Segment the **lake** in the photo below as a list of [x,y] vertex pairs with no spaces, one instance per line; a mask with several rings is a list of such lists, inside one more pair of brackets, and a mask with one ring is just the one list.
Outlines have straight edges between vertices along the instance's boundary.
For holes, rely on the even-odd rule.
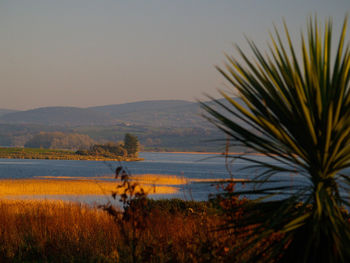
[[[243,179],[252,178],[257,175],[259,171],[252,169],[241,171],[241,169],[247,166],[247,162],[240,160],[236,160],[232,165],[226,166],[225,159],[222,155],[208,154],[176,153],[157,153],[143,152],[139,155],[146,160],[138,162],[113,162],[91,161],[59,160],[39,160],[17,159],[0,159],[0,179],[22,179],[42,177],[78,177],[90,178],[112,176],[116,167],[121,165],[128,169],[131,175],[146,174],[172,175],[192,179],[229,179],[231,174],[236,179]],[[214,194],[218,193],[216,185],[198,180],[200,182],[193,182],[189,184],[177,185],[179,189],[178,193],[169,195],[152,195],[153,198],[166,198],[175,197],[187,200],[207,200],[209,194]],[[86,196],[80,197],[64,196],[52,196],[49,198],[65,199],[92,202],[97,201],[104,202],[111,199],[109,196]],[[283,175],[291,182],[300,179],[296,176]],[[272,162],[272,160],[262,156],[253,156],[259,160]]]

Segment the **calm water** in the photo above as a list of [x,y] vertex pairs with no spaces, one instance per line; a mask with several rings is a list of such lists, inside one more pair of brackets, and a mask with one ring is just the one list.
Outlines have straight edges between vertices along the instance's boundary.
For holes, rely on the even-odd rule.
[[[206,179],[229,179],[231,174],[236,178],[252,178],[260,172],[253,169],[240,171],[240,169],[247,166],[246,162],[240,160],[235,161],[233,165],[230,165],[230,173],[225,165],[225,160],[222,156],[210,154],[194,154],[172,153],[140,153],[140,157],[144,158],[146,161],[138,162],[125,162],[121,164],[129,170],[130,174],[160,174],[180,176],[187,178]],[[96,177],[100,176],[113,175],[115,167],[121,165],[117,162],[83,161],[59,160],[33,160],[11,159],[0,159],[0,178],[10,178],[14,179],[33,178],[40,176],[51,176],[55,177],[59,176],[80,177]],[[214,194],[219,192],[211,183],[190,183],[192,184],[179,186],[179,193],[175,195],[160,196],[154,195],[153,198],[176,197],[186,199],[207,200],[209,194]],[[84,199],[90,202],[97,198],[96,196],[85,196]],[[291,182],[299,178],[286,175]],[[266,157],[257,156],[253,158],[267,161]],[[101,198],[106,201],[106,196]],[[69,200],[73,197],[65,197]],[[77,201],[82,201],[78,198]]]

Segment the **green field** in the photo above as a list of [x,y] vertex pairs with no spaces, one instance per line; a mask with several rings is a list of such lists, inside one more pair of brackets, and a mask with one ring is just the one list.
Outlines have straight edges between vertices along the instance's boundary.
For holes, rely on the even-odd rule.
[[32,148],[27,148],[5,147],[0,147],[0,158],[13,159],[38,159],[61,160],[83,160],[112,161],[136,161],[143,160],[140,158],[123,157],[115,156],[110,156],[88,155],[83,155],[77,154],[73,151],[63,150],[50,149]]

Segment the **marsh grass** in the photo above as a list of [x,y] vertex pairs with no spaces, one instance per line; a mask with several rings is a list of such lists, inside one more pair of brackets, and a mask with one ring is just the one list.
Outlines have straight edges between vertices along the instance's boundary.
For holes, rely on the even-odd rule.
[[[222,178],[187,178],[183,176],[170,175],[162,174],[135,174],[129,179],[142,185],[170,185],[168,186],[175,185],[181,185],[193,183],[222,183],[234,181],[236,182],[240,182],[249,181],[246,179],[240,179],[232,178],[228,179]],[[40,179],[62,179],[95,180],[108,179],[112,179],[115,177],[111,175],[106,175],[102,176],[93,177],[73,176],[35,176],[35,178]]]
[[146,174],[142,174],[144,175],[134,175],[131,179],[141,184],[146,184],[167,185],[181,185],[195,183],[223,183],[233,181],[241,182],[243,181],[247,181],[247,179],[233,179],[211,178],[188,178],[180,176],[170,175],[147,174]]
[[[116,223],[115,218],[100,209],[73,203],[58,201],[0,201],[0,262],[132,262],[130,247],[121,230],[131,235],[133,226],[127,222],[122,226]],[[223,224],[225,218],[214,205],[207,202],[199,202],[176,200],[164,200],[158,201],[150,200],[145,208],[147,212],[143,220],[145,226],[138,236],[137,257],[137,262],[224,262],[230,260],[235,260],[235,249],[243,232],[229,230],[212,231]]]
[[154,189],[153,183],[157,183],[157,193],[164,191],[168,193],[176,188],[168,185],[183,184],[188,179],[164,175],[144,175],[130,176],[124,171],[116,168],[116,179],[122,182],[118,184],[111,181],[66,178],[56,179],[52,178],[19,180],[0,180],[0,191],[2,195],[75,194],[92,194],[110,191],[115,197],[121,200],[124,207],[120,208],[109,205],[96,207],[63,201],[6,200],[0,201],[0,262],[232,262],[243,262],[251,255],[259,254],[269,244],[279,239],[278,235],[258,243],[243,256],[236,252],[252,229],[244,227],[230,228],[223,227],[229,222],[240,219],[240,213],[232,216],[231,209],[237,207],[238,202],[245,202],[237,199],[230,200],[217,198],[207,202],[185,201],[177,199],[167,200],[153,200],[147,198],[147,187]]
[[[120,179],[121,183],[116,186],[114,182],[102,182],[112,184],[112,195],[114,199],[120,198],[122,204],[120,208],[108,204],[97,207],[61,201],[0,201],[0,262],[222,262],[235,261],[242,262],[248,256],[261,253],[267,245],[278,240],[278,236],[267,239],[251,248],[245,256],[236,253],[252,229],[244,227],[230,228],[223,227],[234,219],[240,219],[241,211],[233,216],[230,210],[242,202],[236,198],[231,200],[217,198],[207,202],[184,201],[177,199],[159,201],[148,199],[143,186],[137,181],[132,181],[130,176],[125,169],[119,166],[116,170],[116,179]],[[93,191],[85,185],[91,181],[63,180],[56,180],[52,179],[44,180],[4,180],[3,192],[7,186],[15,193],[22,191],[24,185],[32,194],[39,192],[30,188],[38,184],[44,193],[59,193],[72,191],[76,194],[81,192]],[[64,184],[68,184],[71,189],[67,188],[63,191]]]
[[86,259],[102,259],[106,256],[110,257],[113,253],[113,248],[117,247],[118,237],[115,224],[106,214],[99,210],[93,209],[86,206],[58,201],[53,202],[45,201],[0,201],[0,217],[1,227],[0,248],[1,262],[70,262],[75,258],[82,262]]
[[[10,196],[33,195],[109,195],[116,190],[116,186],[115,182],[98,180],[77,180],[47,179],[20,179],[16,180],[10,179],[0,180],[0,196]],[[148,193],[153,194],[172,194],[177,192],[177,188],[170,186],[161,186],[150,184],[141,184],[142,188]],[[118,193],[124,189],[117,189]]]

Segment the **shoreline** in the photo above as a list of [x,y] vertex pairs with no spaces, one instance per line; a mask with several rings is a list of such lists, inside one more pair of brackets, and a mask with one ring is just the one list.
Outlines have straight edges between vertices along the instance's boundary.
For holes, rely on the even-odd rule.
[[207,154],[220,155],[225,156],[226,154],[231,155],[247,155],[262,156],[266,156],[265,154],[259,153],[253,153],[235,152],[227,152],[229,153],[221,152],[205,152],[187,151],[189,152],[183,151],[174,151],[170,152],[166,151],[144,151],[140,153],[163,153],[180,154]]
[[96,155],[87,155],[77,154],[76,152],[67,150],[51,149],[29,148],[21,148],[17,147],[9,148],[0,147],[0,159],[28,159],[51,160],[77,160],[100,161],[123,161],[127,162],[134,161],[140,161],[144,160],[143,158],[135,157],[116,156],[110,155],[112,156]]
[[127,159],[121,158],[110,158],[90,157],[77,158],[63,157],[42,156],[5,156],[7,157],[3,156],[0,155],[0,159],[13,159],[32,160],[62,160],[81,161],[118,161],[127,162],[142,161],[145,159],[143,158],[125,158]]
[[[4,148],[0,147],[0,159],[18,159],[57,160],[70,160],[93,161],[116,161],[129,162],[144,161],[144,158],[136,157],[111,157],[88,155],[81,155],[74,152],[69,151],[65,150],[41,149],[27,148],[13,148],[11,149],[15,151],[9,151],[10,148]],[[171,154],[187,154],[208,155],[212,155],[221,156],[225,157],[226,154],[230,156],[248,155],[255,156],[266,156],[265,154],[257,153],[231,152],[225,153],[226,152],[192,151],[142,151],[139,153],[148,153]]]

